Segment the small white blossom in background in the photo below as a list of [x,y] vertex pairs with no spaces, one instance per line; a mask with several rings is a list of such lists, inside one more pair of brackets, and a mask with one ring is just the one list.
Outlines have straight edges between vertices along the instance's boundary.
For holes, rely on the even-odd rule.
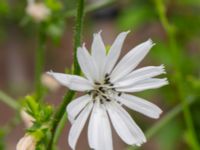
[[45,20],[47,19],[51,12],[50,10],[44,3],[40,2],[36,2],[33,0],[28,0],[28,4],[26,8],[26,13],[33,18],[36,22],[40,22]]
[[34,121],[36,120],[30,115],[23,109],[22,109],[20,113],[22,119],[26,127],[28,128],[32,126]]
[[58,80],[56,80],[53,78],[51,78],[53,77],[46,74],[43,74],[41,78],[41,80],[42,84],[52,91],[56,91],[60,86],[60,84],[56,81]]
[[36,143],[36,139],[31,135],[27,134],[25,136],[21,138],[17,144],[16,150],[35,150]]
[[116,63],[119,58],[124,40],[129,32],[123,32],[119,34],[110,49],[107,55],[106,53],[106,49],[100,33],[95,34],[91,48],[91,55],[84,45],[78,48],[77,57],[79,64],[85,77],[60,73],[48,72],[48,74],[53,76],[58,82],[72,90],[83,92],[86,92],[86,94],[72,101],[67,107],[68,118],[72,124],[72,126],[69,132],[69,136],[68,141],[71,148],[75,149],[77,141],[83,129],[88,117],[90,116],[88,128],[88,137],[89,145],[92,149],[99,150],[113,150],[113,145],[111,127],[110,122],[111,122],[115,130],[121,139],[126,143],[130,145],[135,145],[139,146],[146,141],[145,135],[125,109],[124,106],[143,114],[151,118],[158,119],[162,111],[160,108],[150,102],[138,97],[132,95],[129,93],[138,92],[145,90],[158,88],[168,84],[167,78],[155,78],[157,76],[165,73],[164,66],[149,66],[138,69],[136,67],[148,53],[154,44],[149,40],[135,47],[131,50],[117,63]]

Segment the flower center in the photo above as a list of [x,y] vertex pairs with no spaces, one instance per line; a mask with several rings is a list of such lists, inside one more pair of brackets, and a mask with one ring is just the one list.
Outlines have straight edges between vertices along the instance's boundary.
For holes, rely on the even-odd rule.
[[92,96],[93,103],[94,102],[98,100],[102,105],[105,102],[112,102],[110,101],[115,100],[114,98],[117,94],[117,96],[121,96],[122,93],[121,92],[117,92],[114,87],[114,84],[110,82],[110,78],[109,74],[106,74],[104,78],[104,79],[103,83],[95,82],[94,85],[95,83],[94,89],[88,92],[88,94]]

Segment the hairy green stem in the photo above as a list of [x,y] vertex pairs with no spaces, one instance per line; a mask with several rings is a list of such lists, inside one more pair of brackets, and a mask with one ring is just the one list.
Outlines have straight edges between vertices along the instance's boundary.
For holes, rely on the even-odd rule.
[[[49,144],[48,149],[51,150],[53,149],[58,140],[58,138],[60,134],[63,127],[63,123],[65,123],[65,121],[61,121],[64,115],[66,111],[66,107],[73,98],[75,94],[75,92],[70,90],[66,95],[63,100],[63,101],[59,107],[58,110],[55,115],[52,124],[52,137]],[[77,12],[75,28],[74,39],[74,59],[74,63],[73,61],[74,68],[73,73],[77,75],[80,74],[80,68],[77,59],[76,54],[77,56],[77,48],[80,46],[81,42],[82,28],[83,24],[84,12],[84,0],[78,0],[77,7]],[[60,123],[61,122],[61,125]]]
[[185,82],[183,74],[181,72],[183,71],[180,69],[184,68],[181,66],[181,59],[179,53],[179,51],[177,45],[176,34],[175,27],[170,24],[166,16],[166,12],[165,7],[162,0],[155,0],[155,5],[161,22],[169,38],[169,42],[171,53],[172,58],[173,56],[174,64],[174,70],[177,72],[175,73],[179,76],[176,78],[177,88],[178,94],[181,101],[183,107],[183,111],[185,122],[187,126],[189,133],[192,139],[191,138],[192,143],[190,143],[193,150],[199,150],[200,148],[195,131],[191,114],[189,107],[189,106],[186,101],[187,94],[185,88],[184,82]]
[[[109,5],[117,1],[115,0],[107,0],[105,1],[99,1],[89,5],[85,7],[84,12],[85,13],[86,13],[97,10],[101,8]],[[74,10],[67,11],[65,15],[67,18],[70,17],[77,15],[76,14],[76,10],[72,9]]]
[[63,130],[65,126],[67,119],[67,112],[65,112],[63,116],[62,117],[62,118],[59,123],[56,132],[55,130],[55,135],[53,141],[53,145],[56,145]]
[[84,2],[86,1],[82,0],[78,0],[77,9],[76,23],[75,26],[74,41],[74,48],[73,52],[74,64],[74,72],[72,73],[76,74],[80,74],[80,67],[78,63],[77,56],[76,58],[77,54],[77,49],[81,44],[82,29],[83,25],[84,13]]
[[2,91],[0,91],[0,101],[4,103],[10,107],[15,110],[17,110],[21,107],[20,106],[17,101],[6,94]]
[[45,33],[42,25],[40,25],[39,29],[38,38],[39,36],[38,43],[39,41],[38,46],[37,50],[36,48],[35,59],[35,84],[36,98],[39,102],[40,101],[42,97],[44,89],[43,90],[43,86],[41,82],[41,77],[44,67],[44,61],[45,49],[46,35]]
[[[148,130],[145,132],[147,139],[149,139],[155,135],[157,133],[171,121],[179,114],[183,111],[184,108],[182,104],[179,104],[170,111],[163,117],[154,125]],[[189,99],[186,101],[187,105],[191,105],[200,98],[198,97],[190,99]],[[138,148],[133,147],[129,147],[128,150],[135,150]]]

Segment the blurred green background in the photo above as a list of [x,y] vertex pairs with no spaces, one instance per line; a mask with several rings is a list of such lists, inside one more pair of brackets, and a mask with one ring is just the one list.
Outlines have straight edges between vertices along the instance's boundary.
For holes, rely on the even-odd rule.
[[[108,46],[112,43],[117,34],[122,31],[132,30],[131,31],[123,47],[123,54],[136,45],[150,38],[156,43],[152,50],[140,66],[165,64],[169,85],[159,89],[142,92],[136,94],[154,102],[164,110],[160,120],[152,120],[145,117],[130,110],[130,112],[138,124],[147,134],[148,142],[138,149],[145,150],[199,150],[194,146],[200,144],[200,42],[200,0],[115,0],[87,0],[85,5],[86,11],[83,32],[83,41],[89,49],[92,39],[92,34],[101,30],[104,41]],[[27,1],[23,0],[18,1],[14,0],[0,0],[0,89],[15,99],[18,100],[34,90],[34,73],[35,53],[39,42],[38,35],[40,31],[46,34],[45,51],[44,72],[52,69],[58,72],[63,72],[71,67],[73,57],[72,52],[73,40],[74,20],[76,1],[66,0],[46,0],[42,1],[51,11],[49,18],[42,22],[37,22],[26,13]],[[24,135],[25,129],[22,123],[16,118],[16,112],[5,104],[0,102],[0,150],[6,149],[11,150],[15,149],[18,140]],[[59,104],[66,90],[65,88],[60,88],[53,92],[49,92],[45,97],[46,102],[55,105]],[[67,136],[70,125],[67,124],[59,143],[61,149],[69,149],[67,142]],[[89,149],[85,137],[87,132],[83,132],[78,144],[78,150]],[[126,145],[120,141],[118,137],[114,134],[114,146],[116,150],[122,150],[126,149]]]

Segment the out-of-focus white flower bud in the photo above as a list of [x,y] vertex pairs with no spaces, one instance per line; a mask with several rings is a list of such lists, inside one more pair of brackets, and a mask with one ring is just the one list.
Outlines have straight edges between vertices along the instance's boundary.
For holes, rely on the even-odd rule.
[[26,127],[28,128],[32,126],[34,121],[36,120],[30,115],[23,109],[22,109],[20,113],[22,119]]
[[37,2],[29,1],[26,9],[26,13],[33,18],[36,22],[40,22],[45,20],[50,14],[50,10],[45,4],[41,2]]
[[56,91],[60,86],[60,85],[55,79],[50,76],[46,74],[43,74],[41,78],[42,84],[48,88],[52,91]]
[[17,150],[35,150],[36,143],[36,139],[31,135],[30,134],[26,134],[25,136],[21,138],[17,144],[16,149]]

